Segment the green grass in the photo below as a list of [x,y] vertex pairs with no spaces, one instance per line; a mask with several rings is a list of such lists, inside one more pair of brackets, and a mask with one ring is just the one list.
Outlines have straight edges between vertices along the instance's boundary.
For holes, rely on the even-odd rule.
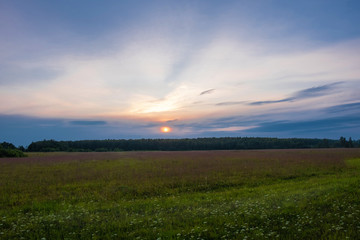
[[348,239],[360,239],[360,149],[349,150],[339,149],[334,150],[223,151],[189,152],[84,153],[32,154],[28,159],[0,160],[0,239]]

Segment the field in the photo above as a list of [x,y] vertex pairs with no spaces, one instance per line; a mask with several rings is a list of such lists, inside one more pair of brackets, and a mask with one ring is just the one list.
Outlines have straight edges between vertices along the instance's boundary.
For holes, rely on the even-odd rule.
[[308,149],[306,150],[274,150],[151,152],[63,153],[31,153],[28,158],[0,158],[0,239],[360,239],[360,149]]

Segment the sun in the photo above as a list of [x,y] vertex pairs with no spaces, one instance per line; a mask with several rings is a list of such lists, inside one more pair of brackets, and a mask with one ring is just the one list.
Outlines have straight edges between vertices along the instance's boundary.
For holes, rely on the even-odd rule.
[[171,132],[171,128],[166,126],[162,127],[161,128],[160,130],[162,131],[160,132],[167,133]]

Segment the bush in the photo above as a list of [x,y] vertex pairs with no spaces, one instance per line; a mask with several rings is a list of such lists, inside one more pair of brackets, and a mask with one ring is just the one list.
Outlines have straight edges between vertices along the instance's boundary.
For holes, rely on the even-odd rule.
[[0,157],[26,157],[26,155],[21,151],[15,148],[16,149],[8,148],[4,148],[1,144],[0,146]]

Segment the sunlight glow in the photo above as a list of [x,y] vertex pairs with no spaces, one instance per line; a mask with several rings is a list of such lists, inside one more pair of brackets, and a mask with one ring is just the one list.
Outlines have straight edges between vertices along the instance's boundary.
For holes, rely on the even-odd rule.
[[161,128],[161,132],[166,133],[171,132],[171,128],[166,126],[162,127]]

